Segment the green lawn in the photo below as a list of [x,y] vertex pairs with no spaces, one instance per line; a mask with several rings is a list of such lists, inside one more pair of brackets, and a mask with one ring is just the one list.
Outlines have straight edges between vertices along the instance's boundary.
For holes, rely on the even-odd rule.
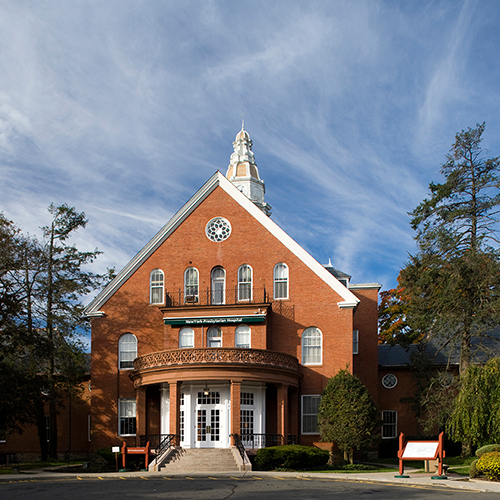
[[[22,463],[0,466],[0,474],[13,474],[13,468],[18,468],[22,472],[28,471],[36,469],[41,469],[53,467],[65,466],[69,465],[67,461],[53,460],[55,461],[35,462],[30,462]],[[80,464],[81,460],[79,461],[69,461],[70,465],[73,464]]]

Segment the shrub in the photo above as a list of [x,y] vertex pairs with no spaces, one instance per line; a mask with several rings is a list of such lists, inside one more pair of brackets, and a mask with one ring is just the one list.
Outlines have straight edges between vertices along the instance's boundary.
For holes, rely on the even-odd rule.
[[277,447],[268,447],[266,448],[259,449],[255,458],[255,464],[259,470],[271,470],[274,466],[274,455]]
[[312,447],[297,445],[289,445],[285,446],[281,446],[259,449],[255,459],[255,463],[260,470],[270,470],[278,468],[301,470],[305,470],[317,468],[326,465],[328,461],[329,455],[328,451]]
[[487,453],[496,452],[500,452],[500,444],[490,444],[482,447],[478,449],[477,450],[475,454],[479,459],[483,454]]
[[475,459],[471,464],[469,470],[469,476],[472,478],[474,478],[478,476],[479,474],[477,470],[477,465],[478,459]]
[[477,472],[485,476],[490,480],[500,480],[500,452],[492,452],[488,453],[484,453],[478,460],[476,464],[476,468]]

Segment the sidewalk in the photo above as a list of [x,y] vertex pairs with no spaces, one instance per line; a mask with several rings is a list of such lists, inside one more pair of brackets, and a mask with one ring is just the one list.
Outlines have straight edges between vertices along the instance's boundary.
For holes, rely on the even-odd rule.
[[98,478],[103,480],[110,479],[145,478],[152,479],[159,476],[176,477],[182,478],[186,476],[193,477],[231,477],[239,478],[264,477],[317,478],[373,483],[378,482],[383,482],[395,485],[410,485],[421,486],[426,488],[431,487],[500,493],[500,482],[492,482],[468,478],[454,474],[449,474],[447,479],[431,479],[436,474],[420,473],[410,470],[404,472],[410,478],[394,478],[399,472],[382,472],[372,473],[368,472],[350,473],[312,473],[290,472],[264,472],[260,471],[201,474],[191,472],[172,474],[166,474],[158,472],[137,472],[87,473],[82,474],[51,471],[37,469],[16,474],[6,474],[0,475],[0,483],[9,482],[52,480],[81,480]]

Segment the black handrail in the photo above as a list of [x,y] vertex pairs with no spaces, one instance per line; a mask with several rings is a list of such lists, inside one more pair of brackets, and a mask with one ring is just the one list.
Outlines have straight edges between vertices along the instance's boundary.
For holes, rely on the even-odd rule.
[[244,463],[246,456],[246,452],[239,435],[237,434],[230,434],[230,437],[233,438],[235,446],[239,453]]
[[173,434],[159,434],[155,435],[140,435],[140,446],[144,447],[149,440],[151,453],[155,456],[159,456],[164,450],[171,446],[175,446],[176,442],[178,442],[177,437],[178,439],[179,435]]

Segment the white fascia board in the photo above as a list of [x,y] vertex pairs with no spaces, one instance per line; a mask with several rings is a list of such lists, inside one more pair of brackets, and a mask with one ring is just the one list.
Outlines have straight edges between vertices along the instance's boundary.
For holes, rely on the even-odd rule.
[[376,283],[368,283],[364,284],[349,284],[349,289],[356,290],[376,289],[380,289],[383,285]]
[[336,304],[341,308],[354,308],[359,303],[359,299],[343,285],[316,260],[231,183],[224,175],[217,171],[156,234],[117,275],[114,280],[91,301],[84,311],[86,317],[101,317],[105,313],[99,309],[135,271],[196,208],[215,188],[219,186],[256,219],[272,234],[344,299]]
[[261,210],[234,186],[226,177],[219,173],[220,177],[220,187],[244,208],[284,245],[337,293],[344,299],[336,304],[341,308],[351,308],[356,307],[360,300],[342,284],[314,258]]
[[88,317],[101,317],[105,312],[98,310],[115,292],[135,271],[195,209],[219,184],[219,177],[220,173],[216,171],[207,181],[160,230],[156,234],[117,275],[86,307],[83,314]]

